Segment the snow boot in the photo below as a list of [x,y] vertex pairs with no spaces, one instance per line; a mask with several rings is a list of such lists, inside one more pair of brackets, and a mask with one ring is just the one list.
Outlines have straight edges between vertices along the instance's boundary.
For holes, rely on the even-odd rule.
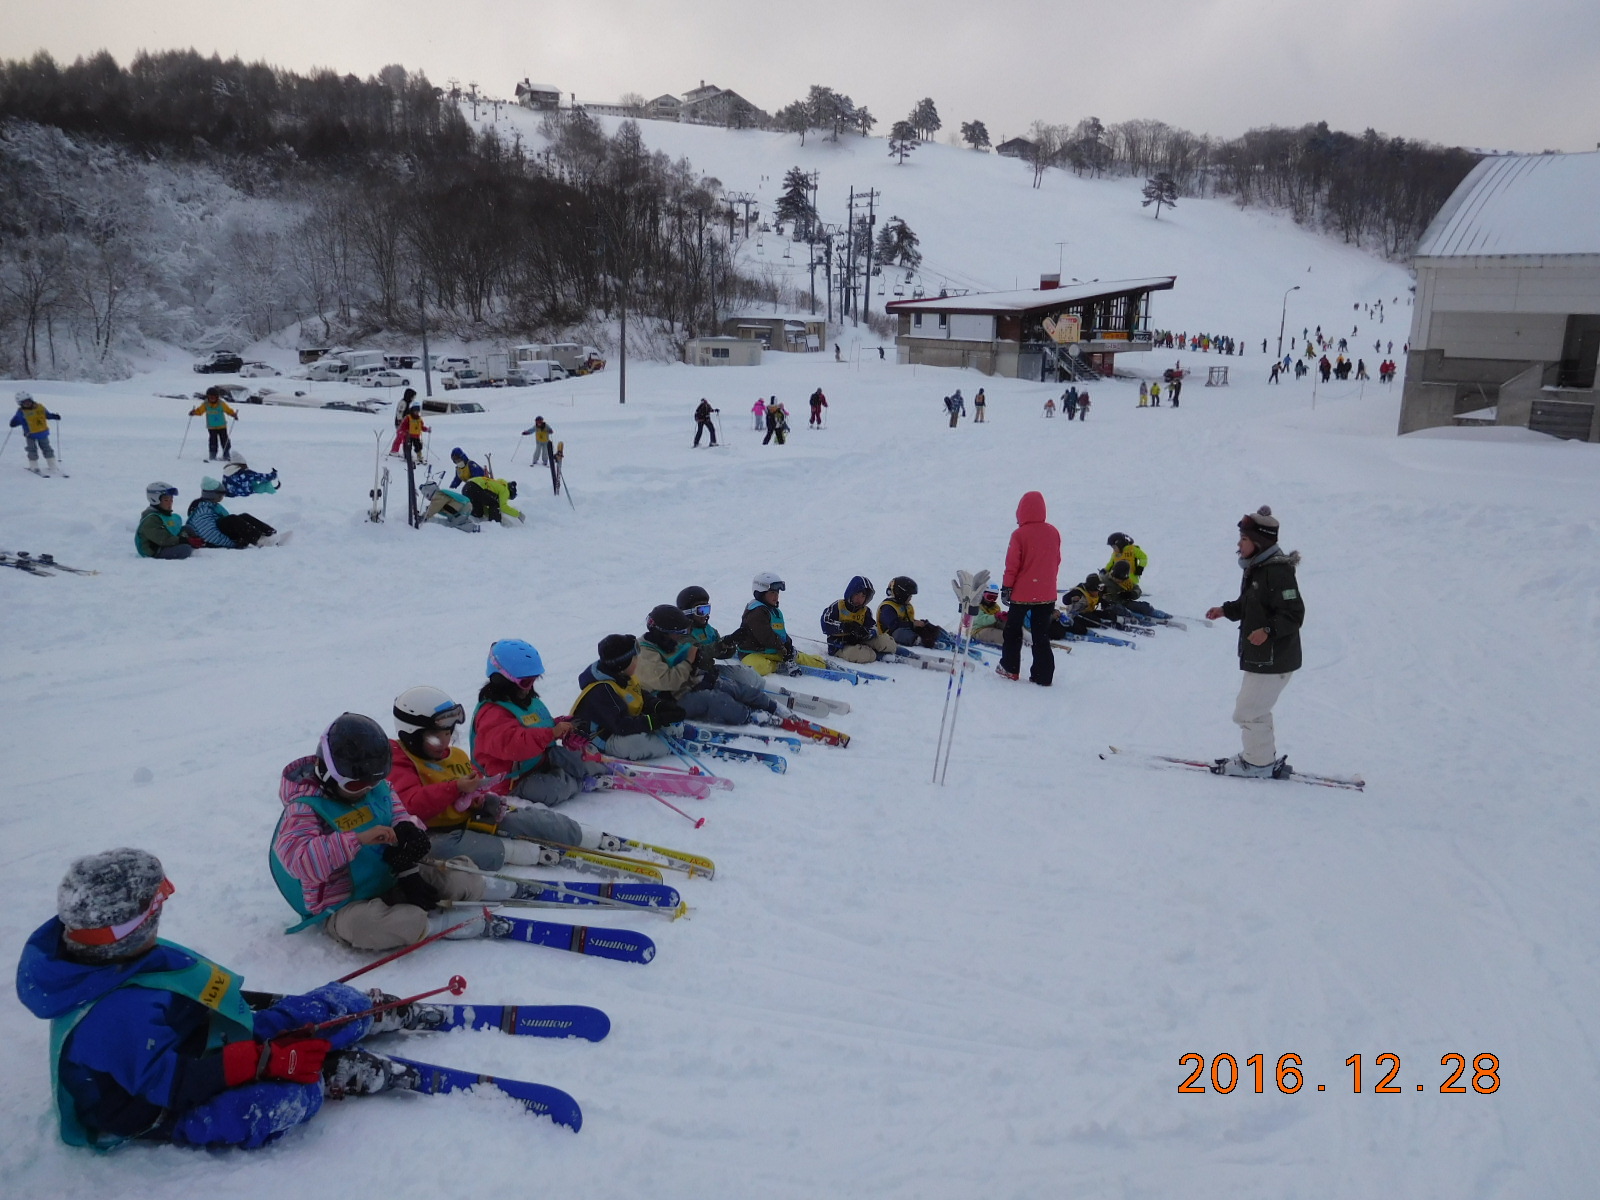
[[1011,681],[1018,681],[1021,673],[1008,671],[1002,666],[996,666],[995,672],[998,676]]

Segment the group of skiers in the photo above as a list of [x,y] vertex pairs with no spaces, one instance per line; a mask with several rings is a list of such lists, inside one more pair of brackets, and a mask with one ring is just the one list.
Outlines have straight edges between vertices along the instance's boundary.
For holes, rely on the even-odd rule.
[[[1070,384],[1063,392],[1060,398],[1060,406],[1069,421],[1077,419],[1087,420],[1091,405],[1090,395],[1087,389],[1081,389],[1075,384]],[[1044,417],[1053,419],[1057,413],[1055,397],[1047,397],[1044,406]]]
[[1167,330],[1155,330],[1152,336],[1152,347],[1186,349],[1195,352],[1216,352],[1227,355],[1243,354],[1243,349],[1234,337],[1221,335],[1177,333]]
[[[761,444],[766,445],[775,441],[779,445],[785,445],[790,432],[789,415],[786,407],[775,397],[758,397],[751,406],[752,430],[766,432]],[[711,414],[721,411],[702,399],[695,412],[696,430],[693,446],[699,446],[702,431],[709,432],[711,446],[717,445],[717,433]],[[819,430],[826,427],[824,410],[829,406],[824,392],[818,386],[808,398],[809,415],[808,428]]]
[[[1153,380],[1148,383],[1141,381],[1139,388],[1139,398],[1138,407],[1161,407],[1162,389],[1162,380]],[[1170,377],[1167,383],[1167,394],[1171,407],[1175,409],[1180,407],[1182,384],[1182,372],[1167,372]]]
[[281,544],[289,540],[290,533],[280,534],[270,525],[247,513],[232,514],[220,503],[225,497],[277,491],[276,470],[269,476],[249,471],[245,463],[231,462],[224,469],[224,479],[207,476],[201,480],[199,496],[189,504],[183,517],[173,510],[178,488],[164,481],[154,481],[146,487],[147,504],[137,524],[133,539],[139,557],[172,560],[186,559],[200,548],[236,549]]

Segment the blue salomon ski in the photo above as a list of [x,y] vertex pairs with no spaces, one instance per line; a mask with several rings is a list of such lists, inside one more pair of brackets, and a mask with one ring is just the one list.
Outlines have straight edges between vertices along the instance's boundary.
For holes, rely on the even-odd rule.
[[529,1005],[417,1004],[410,1031],[441,1032],[462,1028],[477,1030],[498,1030],[509,1035],[548,1038],[578,1038],[594,1042],[602,1041],[610,1031],[611,1024],[606,1013],[594,1007],[571,1005]]
[[667,908],[675,908],[682,902],[678,891],[670,886],[645,883],[618,882],[596,883],[563,880],[559,881],[527,880],[523,884],[546,884],[546,890],[538,894],[522,897],[528,900],[579,905],[593,905],[607,899],[631,905]]
[[571,951],[576,953],[644,964],[652,961],[656,952],[655,942],[647,936],[633,931],[611,928],[577,926],[531,919],[508,917],[497,913],[494,919],[507,921],[512,926],[505,938]]
[[785,773],[787,769],[787,759],[780,755],[750,750],[717,742],[667,737],[666,741],[677,753],[693,757],[702,755],[709,758],[760,763],[776,773]]
[[549,1117],[556,1123],[578,1132],[582,1124],[582,1111],[572,1096],[554,1087],[522,1081],[495,1077],[395,1056],[374,1055],[411,1069],[394,1076],[391,1086],[427,1094],[443,1094],[487,1084],[516,1099],[535,1114]]

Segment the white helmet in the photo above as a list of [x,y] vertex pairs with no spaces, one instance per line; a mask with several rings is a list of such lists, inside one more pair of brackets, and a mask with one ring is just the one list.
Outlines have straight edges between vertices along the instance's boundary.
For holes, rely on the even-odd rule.
[[752,586],[754,593],[759,594],[774,590],[781,591],[785,590],[785,584],[781,575],[773,572],[761,572],[754,577]]
[[465,713],[461,705],[445,692],[437,687],[423,685],[407,689],[394,700],[393,715],[400,740],[404,743],[411,737],[434,731],[451,731],[465,720]]
[[25,390],[20,390],[15,393],[16,403],[20,406],[34,401],[31,393]]
[[167,495],[178,496],[178,489],[172,485],[163,481],[156,481],[149,484],[146,489],[147,502],[152,506],[157,505],[162,497]]

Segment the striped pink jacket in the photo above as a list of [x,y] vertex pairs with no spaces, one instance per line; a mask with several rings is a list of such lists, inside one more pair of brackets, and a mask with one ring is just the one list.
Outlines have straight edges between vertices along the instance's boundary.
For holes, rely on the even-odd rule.
[[[355,834],[330,828],[302,798],[316,795],[323,787],[315,772],[316,755],[296,759],[284,768],[280,781],[280,798],[285,810],[273,848],[282,864],[301,884],[306,905],[315,914],[348,901],[354,889],[348,866],[362,847]],[[409,813],[397,792],[391,800],[395,822],[406,821],[425,829],[422,823]]]

